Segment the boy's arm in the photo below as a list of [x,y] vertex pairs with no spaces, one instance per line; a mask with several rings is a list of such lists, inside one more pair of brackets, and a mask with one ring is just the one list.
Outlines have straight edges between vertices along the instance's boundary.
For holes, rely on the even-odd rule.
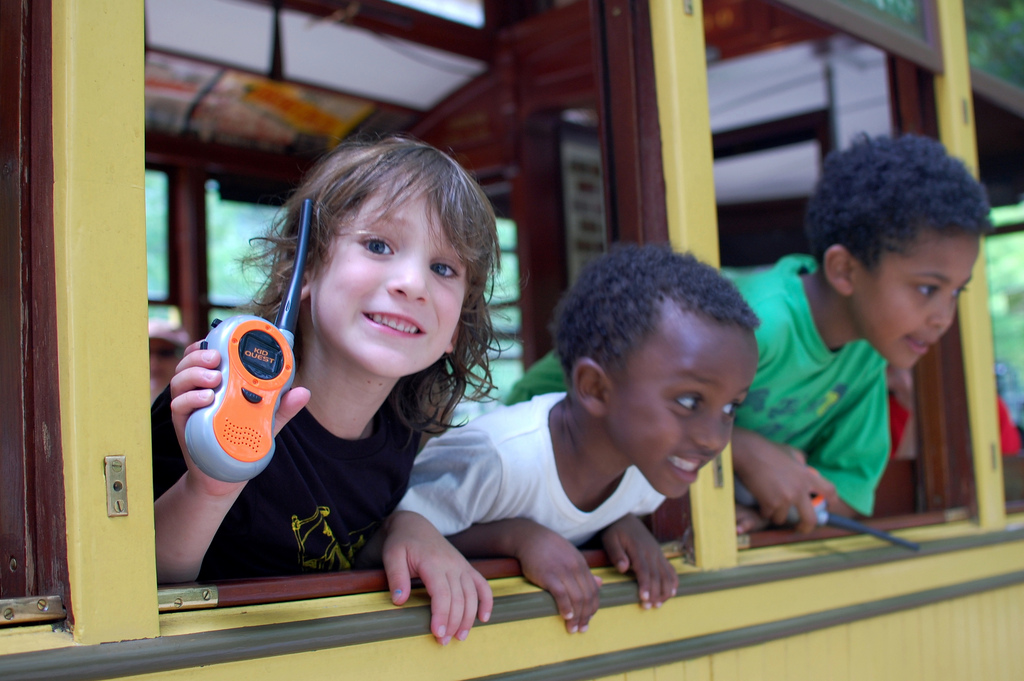
[[[736,474],[757,500],[761,516],[776,524],[784,524],[790,508],[796,507],[800,515],[800,521],[795,528],[800,532],[811,532],[816,526],[816,519],[811,500],[813,494],[817,493],[825,497],[829,509],[838,509],[839,502],[834,485],[813,468],[806,465],[803,453],[787,445],[773,442],[753,431],[737,427],[733,431],[732,445],[733,461]],[[742,533],[750,530],[738,525],[737,532]]]
[[492,592],[486,579],[420,514],[408,511],[396,511],[384,521],[380,529],[357,555],[355,568],[384,566],[393,602],[397,605],[405,603],[410,595],[411,578],[419,577],[431,598],[431,632],[439,643],[446,646],[453,637],[465,641],[476,617],[483,623],[489,620],[493,606]]
[[660,545],[644,524],[636,515],[628,514],[604,530],[602,534],[602,542],[610,560],[621,573],[632,570],[637,580],[641,605],[645,608],[660,607],[664,601],[676,595],[678,583],[678,575],[662,551]]
[[570,633],[587,631],[590,619],[598,610],[600,578],[594,576],[579,550],[562,536],[531,520],[520,517],[483,524],[477,524],[449,538],[452,544],[467,556],[476,557],[511,556],[519,560],[524,578],[551,593]]
[[[199,343],[194,343],[187,350],[170,384],[172,420],[180,449],[183,453],[188,470],[176,483],[156,500],[154,507],[157,574],[159,583],[173,583],[193,580],[197,577],[204,557],[221,523],[246,483],[226,483],[207,476],[192,463],[185,442],[184,432],[187,419],[195,410],[210,404],[213,399],[213,389],[220,383],[220,374],[216,370],[220,354],[213,350],[199,350]],[[296,388],[283,394],[275,422],[275,436],[282,426],[304,407],[309,398],[309,391],[304,388]]]

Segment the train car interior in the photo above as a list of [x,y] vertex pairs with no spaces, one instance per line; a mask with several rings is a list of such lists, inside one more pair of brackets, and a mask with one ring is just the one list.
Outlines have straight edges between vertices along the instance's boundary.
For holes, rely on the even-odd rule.
[[[193,339],[204,335],[210,320],[246,300],[252,288],[237,260],[315,158],[345,137],[399,132],[413,135],[450,151],[478,177],[499,213],[503,260],[495,316],[505,340],[496,364],[500,392],[552,346],[548,326],[557,300],[583,262],[616,241],[667,241],[651,76],[650,45],[634,35],[648,18],[639,10],[619,26],[612,3],[573,1],[510,3],[488,0],[455,2],[163,0],[146,1],[146,195],[150,316],[181,324]],[[891,52],[779,4],[758,0],[703,0],[720,262],[725,269],[767,266],[785,253],[804,252],[803,212],[825,154],[848,145],[855,134],[938,133],[927,71]],[[873,526],[893,529],[968,517],[976,504],[959,332],[955,326],[916,371],[917,456],[892,462],[882,481]],[[1024,227],[1024,172],[1017,161],[1024,152],[1024,111],[999,100],[975,94],[980,175],[1000,216],[986,257],[997,258]],[[1019,324],[1008,315],[1010,327],[996,329],[999,389],[1019,425],[1024,407]],[[994,313],[1020,310],[1024,279],[1007,263],[991,275]],[[652,520],[663,542],[684,540],[689,505],[669,502]],[[1024,508],[1024,458],[1005,456],[1007,503]],[[742,549],[807,539],[777,528],[738,538]],[[470,419],[490,406],[467,403],[460,415]],[[812,538],[831,537],[840,531],[820,528]]]

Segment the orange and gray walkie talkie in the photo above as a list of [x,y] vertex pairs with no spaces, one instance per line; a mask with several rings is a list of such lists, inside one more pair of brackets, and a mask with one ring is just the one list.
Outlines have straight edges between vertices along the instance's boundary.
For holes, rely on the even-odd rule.
[[294,375],[295,364],[292,350],[308,244],[313,201],[306,199],[302,206],[293,274],[275,323],[250,315],[234,316],[222,322],[216,319],[202,347],[217,350],[220,354],[221,384],[214,389],[213,403],[192,413],[186,423],[185,440],[191,458],[205,474],[224,482],[241,482],[251,479],[264,470],[272,458],[275,448],[273,424],[282,394],[290,388]]

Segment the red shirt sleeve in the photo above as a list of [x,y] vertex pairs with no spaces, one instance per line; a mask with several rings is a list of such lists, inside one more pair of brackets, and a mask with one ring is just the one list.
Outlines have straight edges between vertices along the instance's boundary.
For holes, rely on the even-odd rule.
[[891,440],[890,459],[894,456],[900,442],[910,414],[896,399],[892,393],[889,393],[888,397],[890,420],[890,434]]
[[1001,397],[997,397],[997,405],[999,416],[999,420],[1001,447],[1002,454],[1006,456],[1011,456],[1015,455],[1020,451],[1022,446],[1020,434],[1010,416],[1008,408]]

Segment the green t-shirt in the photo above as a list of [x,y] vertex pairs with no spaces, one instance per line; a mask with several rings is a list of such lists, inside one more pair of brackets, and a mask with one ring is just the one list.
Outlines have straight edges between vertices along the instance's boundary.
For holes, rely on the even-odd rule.
[[736,425],[806,452],[809,463],[836,486],[840,498],[861,514],[872,514],[875,488],[887,464],[889,449],[888,410],[884,360],[864,339],[849,343],[836,351],[829,350],[816,330],[800,275],[818,268],[810,256],[786,256],[770,269],[748,274],[730,275],[762,322],[756,333],[760,356],[757,373],[745,403],[737,412]]
[[532,365],[512,388],[503,401],[508,405],[531,400],[535,395],[566,391],[566,382],[560,360],[554,351],[550,351]]

